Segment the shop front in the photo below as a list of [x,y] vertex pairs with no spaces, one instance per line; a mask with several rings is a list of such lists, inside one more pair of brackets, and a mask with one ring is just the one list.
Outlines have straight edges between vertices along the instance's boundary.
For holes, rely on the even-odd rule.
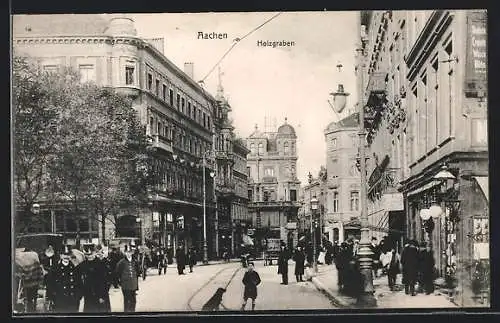
[[415,181],[405,183],[405,199],[407,208],[406,238],[432,245],[438,279],[435,280],[436,286],[446,293],[458,306],[488,306],[489,302],[489,231],[488,180],[487,161],[479,159],[472,160],[464,158],[428,169],[419,182]]

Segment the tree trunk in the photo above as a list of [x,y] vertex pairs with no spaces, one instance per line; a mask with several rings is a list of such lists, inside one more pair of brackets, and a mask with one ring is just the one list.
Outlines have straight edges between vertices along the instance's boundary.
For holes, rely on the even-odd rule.
[[101,245],[105,245],[104,244],[106,240],[106,217],[104,213],[105,212],[101,212],[101,230],[102,238]]

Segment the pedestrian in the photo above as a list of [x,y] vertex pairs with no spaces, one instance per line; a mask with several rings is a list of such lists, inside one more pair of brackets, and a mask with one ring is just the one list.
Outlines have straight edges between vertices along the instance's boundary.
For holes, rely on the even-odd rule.
[[396,278],[400,271],[400,258],[398,254],[395,249],[396,248],[392,248],[389,252],[386,253],[387,257],[387,267],[388,285],[391,291],[393,291],[395,287]]
[[115,269],[117,264],[123,257],[123,256],[117,247],[112,247],[111,251],[108,255],[109,263],[109,265],[112,271],[112,274],[111,281],[114,288],[119,288],[118,277],[114,269]]
[[184,249],[182,245],[179,245],[179,246],[176,251],[176,256],[175,254],[177,265],[178,275],[183,275],[185,274],[184,271],[186,263],[186,255]]
[[190,272],[191,273],[193,272],[193,268],[197,261],[196,259],[197,255],[196,256],[196,251],[194,248],[190,248],[188,251],[187,258],[189,266]]
[[82,283],[82,291],[84,299],[84,307],[83,311],[89,313],[95,313],[106,312],[106,300],[109,296],[108,291],[108,269],[105,263],[97,259],[95,250],[91,250],[86,252],[87,259],[79,265]]
[[370,248],[372,252],[372,263],[373,261],[372,268],[372,273],[374,278],[378,278],[378,273],[380,266],[380,247],[377,243],[377,238],[372,236],[371,241]]
[[403,283],[405,287],[405,293],[414,296],[416,295],[415,290],[415,286],[417,278],[418,264],[418,250],[416,246],[416,242],[412,240],[404,246],[401,256],[401,262],[403,270]]
[[157,253],[158,261],[158,265],[159,275],[161,275],[162,271],[165,276],[167,270],[167,266],[166,251],[163,247],[160,247]]
[[109,292],[112,282],[113,272],[114,272],[113,268],[111,268],[110,264],[109,259],[105,257],[104,250],[104,249],[101,245],[97,245],[96,248],[96,257],[98,261],[102,263],[101,267],[102,265],[106,270],[107,272],[105,285],[106,285],[104,296],[104,301],[105,299],[104,305],[102,308],[104,312],[110,312],[111,310]]
[[288,261],[290,257],[289,252],[285,245],[281,245],[281,250],[278,257],[278,274],[282,274],[282,285],[288,285]]
[[244,289],[243,302],[241,309],[244,312],[248,299],[251,298],[252,300],[252,312],[255,308],[255,304],[257,296],[257,287],[261,281],[259,274],[254,269],[254,263],[249,261],[247,269],[245,273],[242,281],[244,285]]
[[339,291],[343,292],[345,288],[345,280],[348,263],[350,256],[348,246],[346,242],[342,242],[340,247],[339,247],[337,255],[335,258],[335,263],[337,271],[338,283],[338,287]]
[[16,276],[19,280],[21,288],[25,301],[25,307],[21,310],[30,313],[35,313],[36,311],[38,295],[38,290],[40,285],[44,280],[44,275],[43,268],[40,262],[38,254],[35,251],[25,248],[24,252],[16,253]]
[[138,282],[140,270],[140,265],[133,257],[133,251],[130,246],[125,246],[125,257],[119,261],[116,267],[116,272],[118,276],[118,281],[121,286],[124,302],[124,312],[135,312],[136,304],[136,296],[138,289]]
[[54,308],[54,312],[63,313],[75,313],[79,311],[79,305],[82,294],[82,282],[79,270],[71,261],[71,253],[67,246],[61,255],[61,259],[59,263],[54,266],[48,274],[47,281],[47,296],[50,302],[53,302]]
[[432,249],[430,245],[431,244],[427,244],[426,249],[422,251],[421,258],[422,264],[421,262],[422,275],[423,291],[428,295],[434,292],[434,280],[435,262]]
[[303,282],[304,268],[305,258],[305,254],[301,247],[299,246],[298,246],[295,251],[293,258],[295,262],[295,271],[296,281],[299,282]]

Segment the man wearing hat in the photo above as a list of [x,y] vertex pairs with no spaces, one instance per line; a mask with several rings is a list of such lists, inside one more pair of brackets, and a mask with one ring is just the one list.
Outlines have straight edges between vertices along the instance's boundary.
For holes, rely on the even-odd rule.
[[105,312],[106,308],[106,300],[109,296],[108,291],[108,270],[106,264],[96,258],[96,251],[91,249],[85,252],[86,260],[80,264],[80,271],[83,284],[84,308],[84,312]]
[[105,268],[107,273],[106,278],[106,287],[104,297],[105,302],[104,303],[104,308],[103,308],[105,312],[110,312],[111,310],[109,294],[109,292],[114,274],[109,260],[105,255],[104,249],[101,245],[97,245],[96,250],[96,255],[97,261],[101,262],[103,267]]
[[79,271],[71,261],[71,252],[67,246],[61,255],[61,259],[59,263],[54,266],[47,276],[47,293],[49,300],[53,302],[55,312],[71,313],[78,312],[79,308],[79,303],[81,296],[82,280]]
[[116,267],[116,272],[118,279],[120,285],[122,290],[124,302],[124,312],[135,312],[136,302],[136,295],[138,288],[138,278],[140,271],[139,265],[133,257],[133,251],[129,246],[125,246],[125,257],[119,261]]

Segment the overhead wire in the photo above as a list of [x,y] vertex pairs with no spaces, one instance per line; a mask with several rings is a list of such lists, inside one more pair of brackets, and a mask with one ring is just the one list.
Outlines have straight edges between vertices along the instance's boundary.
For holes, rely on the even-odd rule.
[[230,47],[217,62],[212,68],[205,76],[202,80],[198,81],[203,84],[206,79],[215,69],[222,61],[232,50],[235,46],[250,35],[255,32],[274,19],[279,16],[283,12],[279,12],[264,22],[260,25],[253,29],[249,32],[240,38],[238,37],[233,40],[233,44]]

